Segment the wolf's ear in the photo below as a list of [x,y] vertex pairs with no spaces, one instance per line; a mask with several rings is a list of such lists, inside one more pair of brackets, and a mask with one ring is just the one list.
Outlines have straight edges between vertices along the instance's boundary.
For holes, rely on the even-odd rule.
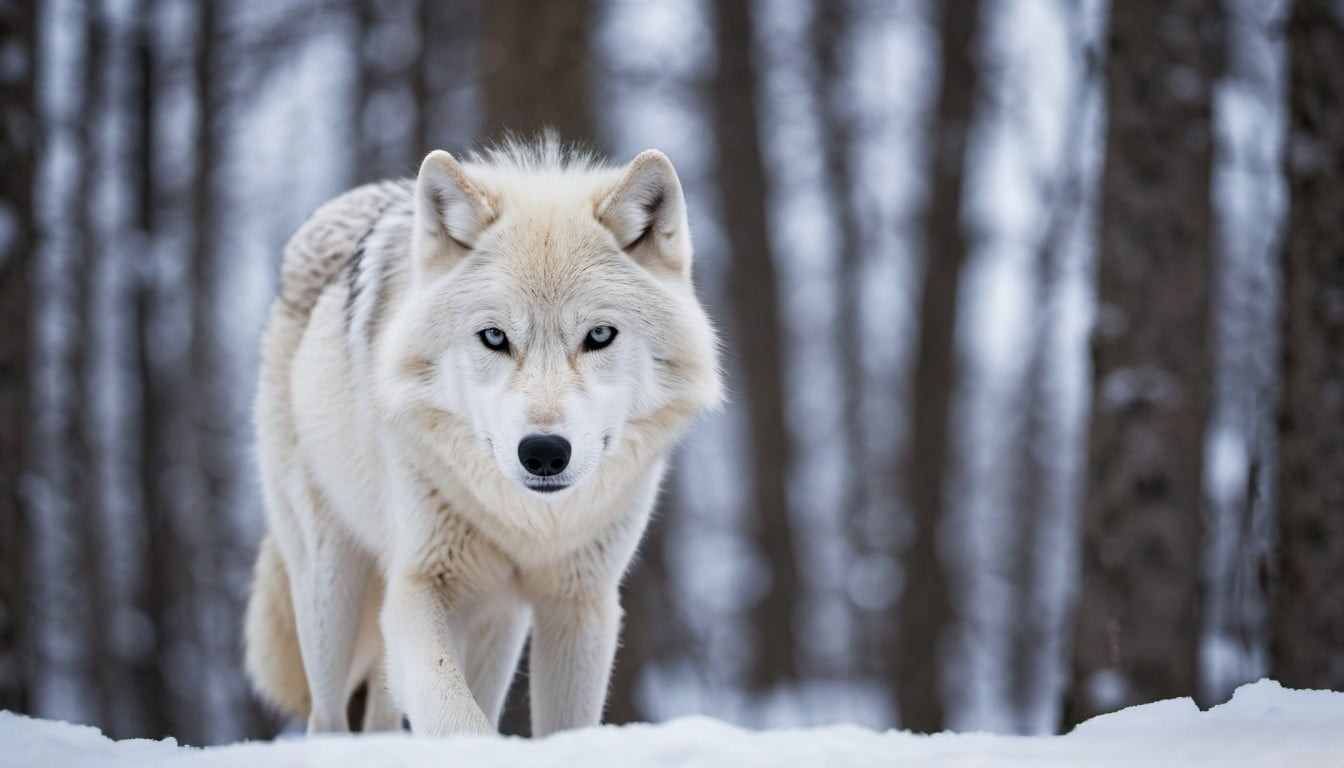
[[685,201],[678,177],[671,163],[663,153],[650,149],[639,154],[628,166],[623,177],[598,203],[596,213],[598,220],[613,233],[621,248],[637,261],[652,270],[689,279],[692,253]]
[[416,180],[413,249],[417,269],[437,270],[452,266],[473,249],[480,234],[495,218],[496,212],[489,197],[469,179],[460,163],[450,153],[435,149],[423,160]]

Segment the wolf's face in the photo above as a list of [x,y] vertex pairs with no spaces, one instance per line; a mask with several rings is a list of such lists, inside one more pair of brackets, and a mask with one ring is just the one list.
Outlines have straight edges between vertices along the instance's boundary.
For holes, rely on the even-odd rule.
[[458,417],[506,478],[542,498],[556,498],[594,472],[606,455],[621,448],[628,427],[677,402],[711,405],[720,398],[714,337],[688,279],[690,252],[681,190],[671,166],[660,153],[644,153],[628,169],[526,179],[524,168],[503,174],[459,165],[443,152],[426,159],[417,183],[416,254],[417,314],[422,320],[415,357],[430,363],[419,372],[432,407]]
[[452,339],[439,358],[441,393],[454,412],[469,422],[506,477],[538,493],[560,493],[589,474],[607,451],[619,444],[625,424],[650,415],[663,398],[657,390],[654,329],[649,319],[667,314],[656,284],[616,248],[613,238],[598,231],[558,233],[555,229],[510,225],[506,218],[492,234],[482,237],[474,254],[443,282],[438,308],[448,320]]

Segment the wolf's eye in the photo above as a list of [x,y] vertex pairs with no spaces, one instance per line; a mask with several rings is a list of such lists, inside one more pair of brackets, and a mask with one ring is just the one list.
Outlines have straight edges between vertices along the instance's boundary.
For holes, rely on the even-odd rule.
[[601,349],[607,346],[613,341],[617,334],[617,329],[611,326],[605,325],[599,325],[589,331],[584,341],[584,347],[585,351],[593,351]]
[[490,327],[479,332],[479,336],[483,344],[489,349],[501,352],[507,352],[509,347],[506,334],[501,330],[494,327]]

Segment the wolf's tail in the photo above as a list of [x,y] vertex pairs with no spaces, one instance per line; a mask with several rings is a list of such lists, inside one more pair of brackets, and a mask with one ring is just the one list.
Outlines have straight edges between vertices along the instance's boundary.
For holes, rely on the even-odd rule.
[[288,574],[270,533],[262,540],[254,570],[252,587],[245,617],[245,667],[254,688],[266,702],[281,712],[302,722],[307,719],[311,707],[310,696],[303,665],[292,602]]

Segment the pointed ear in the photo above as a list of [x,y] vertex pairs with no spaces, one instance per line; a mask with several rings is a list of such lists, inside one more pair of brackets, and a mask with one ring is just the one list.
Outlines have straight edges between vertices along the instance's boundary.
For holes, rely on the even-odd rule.
[[627,167],[624,175],[597,205],[596,214],[599,221],[612,232],[621,248],[639,263],[652,270],[689,279],[692,253],[685,203],[681,185],[672,164],[662,152],[650,149],[639,154]]
[[413,251],[417,270],[440,270],[454,265],[474,248],[479,235],[496,217],[494,206],[489,197],[469,179],[460,163],[451,154],[436,149],[423,160],[416,180]]

